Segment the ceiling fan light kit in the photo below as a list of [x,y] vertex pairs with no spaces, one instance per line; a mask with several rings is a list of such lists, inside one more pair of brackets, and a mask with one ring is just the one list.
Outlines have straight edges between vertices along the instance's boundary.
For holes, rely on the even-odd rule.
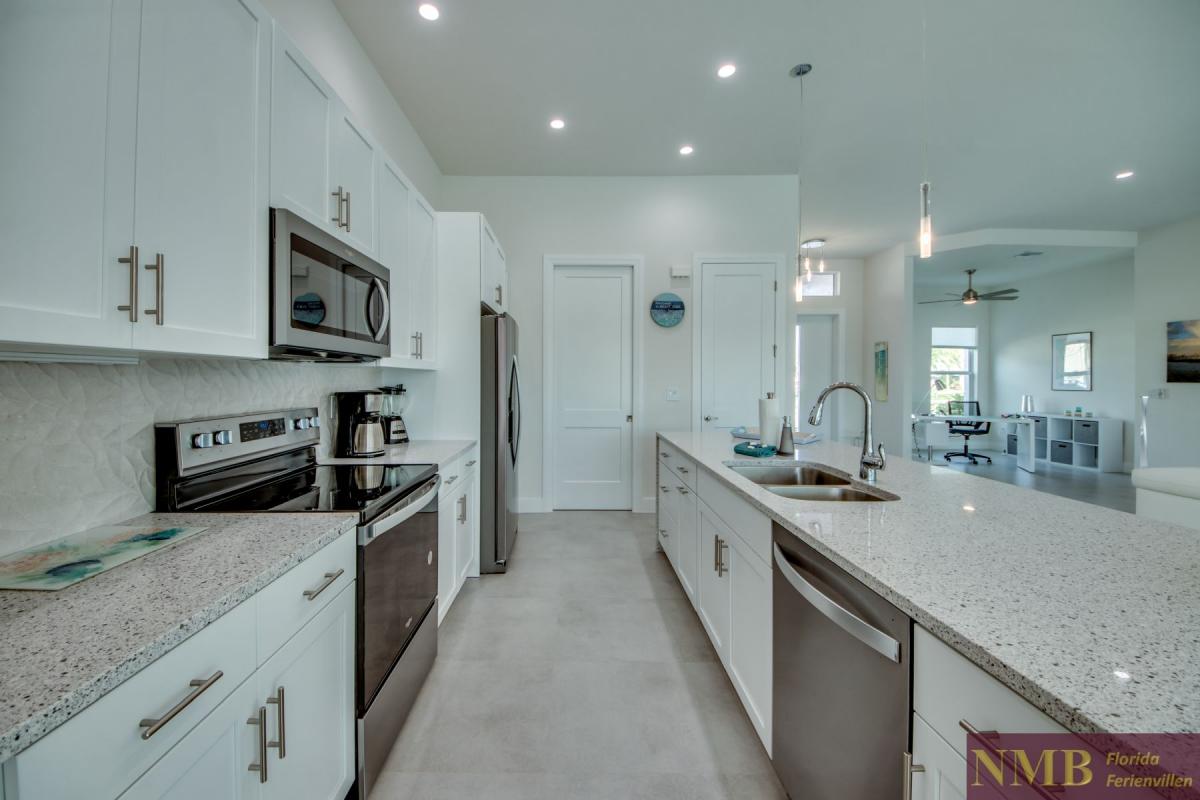
[[960,294],[948,293],[954,299],[921,301],[917,304],[929,304],[955,302],[965,305],[974,305],[981,301],[1008,301],[1018,299],[1018,288],[1008,288],[989,292],[981,294],[973,288],[973,275],[978,271],[972,268],[965,270],[968,277],[968,288]]

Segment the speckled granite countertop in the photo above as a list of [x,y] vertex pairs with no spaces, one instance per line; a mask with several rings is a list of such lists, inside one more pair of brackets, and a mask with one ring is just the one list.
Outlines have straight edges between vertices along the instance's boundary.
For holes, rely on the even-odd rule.
[[[898,502],[842,503],[782,499],[726,468],[725,464],[748,460],[735,454],[728,433],[659,433],[793,534],[836,562],[915,620],[1067,728],[1077,732],[1200,732],[1200,532],[915,461],[891,458],[877,485],[900,496]],[[796,459],[828,465],[857,475],[860,448],[823,442],[799,447]]]
[[346,458],[324,457],[320,458],[320,464],[372,463],[387,464],[436,464],[440,467],[460,456],[476,444],[476,440],[414,440],[407,444],[386,446],[384,455],[368,459],[360,458]]
[[355,526],[358,515],[346,513],[196,514],[151,514],[121,524],[206,526],[209,530],[57,592],[0,591],[0,763],[26,748],[183,641]]

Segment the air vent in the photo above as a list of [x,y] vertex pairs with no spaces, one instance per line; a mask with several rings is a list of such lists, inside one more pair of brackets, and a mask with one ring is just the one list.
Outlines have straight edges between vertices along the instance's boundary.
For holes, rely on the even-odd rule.
[[1043,255],[1045,251],[1038,251],[1029,250],[1018,253],[1014,257],[1021,258],[1027,258],[1039,256]]

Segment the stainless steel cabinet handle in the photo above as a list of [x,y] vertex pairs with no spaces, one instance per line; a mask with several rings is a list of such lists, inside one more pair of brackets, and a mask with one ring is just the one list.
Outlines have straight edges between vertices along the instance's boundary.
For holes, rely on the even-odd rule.
[[138,273],[136,272],[139,262],[138,249],[136,245],[130,245],[128,257],[118,258],[118,263],[129,265],[129,303],[125,305],[118,305],[117,310],[128,312],[130,322],[138,322]]
[[856,614],[822,592],[805,578],[789,560],[778,545],[773,543],[773,551],[775,563],[780,573],[794,589],[820,613],[852,636],[893,662],[900,663],[900,645],[898,641],[886,633],[871,625]]
[[660,529],[660,534],[665,538],[669,538],[669,534],[667,530],[665,529]]
[[663,458],[670,458],[671,453],[663,452],[659,455]]
[[417,341],[417,334],[415,333],[410,336],[410,338],[412,341],[411,354],[413,358],[417,357],[418,350]]
[[689,494],[689,492],[685,487],[679,486],[680,487],[676,487],[679,492],[680,493],[685,495]]
[[684,474],[688,474],[689,470],[686,468],[682,466],[678,468],[679,472],[680,472]]
[[347,232],[350,232],[351,228],[351,193],[347,190],[344,197],[345,207],[345,216],[344,227]]
[[417,357],[423,360],[423,332],[417,332],[418,352]]
[[924,766],[913,762],[913,755],[906,751],[903,756],[902,796],[903,800],[912,800],[912,775],[915,773],[923,773],[926,771]]
[[729,572],[728,566],[724,556],[728,549],[727,543],[722,539],[718,539],[717,558],[717,571],[718,577],[722,577]]
[[223,672],[219,670],[206,679],[194,679],[189,682],[189,686],[194,687],[190,693],[161,717],[157,718],[147,718],[139,721],[139,727],[146,728],[141,734],[142,740],[148,740],[204,693],[223,676]]
[[469,468],[474,466],[478,463],[477,462],[476,460],[472,460],[467,462],[465,466]]
[[443,482],[448,486],[458,479],[458,475],[453,475],[455,476],[451,476]]
[[336,215],[330,219],[335,222],[339,228],[344,226],[342,216],[342,211],[344,200],[344,194],[343,187],[339,185],[336,192],[332,192],[331,196],[337,199]]
[[145,270],[156,272],[155,279],[155,297],[156,307],[152,309],[145,309],[144,313],[155,317],[157,326],[164,325],[164,295],[165,273],[165,259],[163,253],[157,253],[154,264],[145,264]]
[[303,595],[307,600],[313,600],[318,596],[334,582],[344,573],[344,569],[340,568],[333,572],[325,572],[323,581],[316,589],[304,590]]
[[457,517],[457,522],[465,524],[467,519],[466,503],[467,499],[465,495],[458,499],[459,513]]
[[259,784],[266,783],[268,779],[267,736],[267,710],[265,706],[260,706],[256,716],[248,718],[247,725],[258,725],[258,761],[249,765],[248,770],[252,772],[259,772]]
[[268,742],[267,747],[273,747],[278,749],[279,758],[282,759],[286,757],[286,747],[285,690],[283,686],[279,686],[275,695],[267,698],[266,704],[277,706],[278,740],[273,742]]
[[496,300],[497,304],[503,304],[503,290],[502,285],[497,285],[495,288],[495,292]]
[[[1007,751],[998,748],[991,740],[998,736],[997,731],[981,731],[977,729],[967,720],[963,719],[957,724],[971,737],[976,737],[991,753],[999,758],[1001,762],[1013,770],[1015,775],[1016,766],[1012,759],[1007,757]],[[1061,796],[1051,792],[1051,790],[1037,783],[1030,783],[1031,786],[1043,800],[1061,800]],[[1062,787],[1055,787],[1060,791]]]
[[714,534],[713,564],[714,571],[719,571],[720,546],[720,540],[718,536]]
[[670,491],[670,487],[665,485],[663,485],[660,487],[662,491],[666,493]]

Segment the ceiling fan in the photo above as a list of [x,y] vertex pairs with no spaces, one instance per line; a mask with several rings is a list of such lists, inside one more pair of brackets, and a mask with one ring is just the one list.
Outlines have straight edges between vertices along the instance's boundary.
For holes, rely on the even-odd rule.
[[952,302],[959,302],[965,305],[972,305],[980,301],[1006,301],[1018,299],[1017,294],[1019,290],[1015,288],[1002,289],[981,294],[973,289],[973,276],[977,270],[973,268],[965,270],[968,277],[968,288],[962,294],[946,293],[954,299],[922,301],[917,304],[926,304]]

